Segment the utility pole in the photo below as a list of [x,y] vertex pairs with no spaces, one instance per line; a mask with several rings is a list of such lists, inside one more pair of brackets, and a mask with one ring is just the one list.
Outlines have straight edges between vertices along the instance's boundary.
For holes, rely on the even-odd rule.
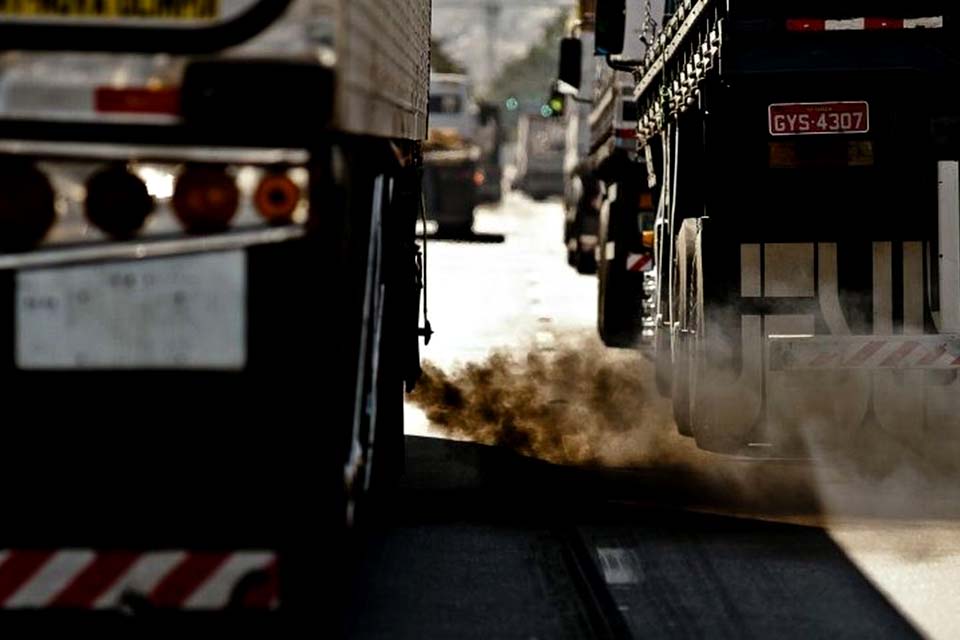
[[497,54],[497,39],[499,32],[500,19],[502,12],[502,5],[490,1],[485,7],[486,23],[487,75],[486,82],[491,84],[496,76],[498,67]]

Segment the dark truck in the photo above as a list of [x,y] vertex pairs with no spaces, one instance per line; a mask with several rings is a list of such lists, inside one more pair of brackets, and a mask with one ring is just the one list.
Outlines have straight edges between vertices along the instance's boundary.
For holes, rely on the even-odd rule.
[[483,150],[477,139],[479,128],[479,108],[473,100],[472,86],[468,77],[460,74],[432,74],[430,86],[430,132],[424,151],[425,176],[424,181],[428,217],[436,222],[440,235],[465,236],[472,232],[475,208],[479,202],[479,189],[485,180],[482,170]]
[[[677,427],[703,448],[728,453],[805,455],[872,435],[876,430],[938,439],[955,438],[960,420],[960,224],[958,220],[959,105],[955,90],[960,62],[956,4],[948,1],[686,0],[668,2],[662,28],[645,34],[651,46],[635,65],[639,152],[646,160],[635,184],[649,187],[658,205],[655,224],[656,304],[654,309],[657,383],[672,398]],[[597,7],[597,49],[609,56],[618,53],[623,41],[624,0],[600,0]]]
[[335,628],[347,523],[361,516],[365,491],[393,481],[403,461],[403,388],[417,379],[419,273],[415,226],[420,210],[421,141],[427,137],[430,0],[330,0],[119,3],[64,0],[56,3],[0,3],[0,45],[12,53],[0,61],[0,272],[4,303],[0,373],[8,410],[2,478],[11,491],[0,539],[0,626],[48,621],[116,623],[117,612],[144,613],[152,629],[240,620],[245,630],[278,624],[307,634]]

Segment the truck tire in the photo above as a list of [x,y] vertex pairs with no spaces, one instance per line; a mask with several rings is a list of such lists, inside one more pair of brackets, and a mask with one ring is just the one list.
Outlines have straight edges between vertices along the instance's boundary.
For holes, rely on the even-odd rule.
[[761,391],[753,389],[746,374],[763,366],[744,355],[738,367],[731,353],[718,352],[718,344],[724,342],[718,335],[724,333],[731,334],[744,332],[747,317],[730,315],[722,290],[727,288],[730,275],[723,272],[724,266],[737,265],[739,272],[739,260],[734,256],[715,252],[720,247],[740,248],[735,243],[712,237],[708,219],[700,219],[692,264],[693,274],[693,291],[697,301],[693,308],[695,312],[690,318],[694,339],[692,347],[691,390],[692,429],[698,448],[722,454],[743,454],[756,427],[762,404]]
[[673,334],[672,401],[674,420],[679,434],[689,437],[693,436],[691,407],[692,343],[692,332],[694,328],[691,321],[696,303],[694,260],[697,232],[697,219],[684,220],[676,240],[676,250],[674,262],[674,303],[677,326]]
[[597,272],[597,267],[596,248],[592,249],[585,248],[578,240],[577,248],[576,267],[576,271],[582,275],[595,275]]

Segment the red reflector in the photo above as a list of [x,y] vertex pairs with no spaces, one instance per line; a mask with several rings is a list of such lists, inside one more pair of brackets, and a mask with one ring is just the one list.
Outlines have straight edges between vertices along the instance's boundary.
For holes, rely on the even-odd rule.
[[787,31],[825,31],[826,25],[826,21],[823,19],[787,19]]
[[623,129],[616,129],[616,137],[619,139],[632,140],[637,138],[637,131],[634,129]]
[[95,90],[95,107],[97,112],[114,113],[136,113],[178,115],[180,111],[180,94],[177,88],[150,89],[146,88],[131,88],[121,89],[102,87]]
[[864,24],[866,30],[897,29],[904,29],[904,19],[878,18],[873,18],[867,17]]

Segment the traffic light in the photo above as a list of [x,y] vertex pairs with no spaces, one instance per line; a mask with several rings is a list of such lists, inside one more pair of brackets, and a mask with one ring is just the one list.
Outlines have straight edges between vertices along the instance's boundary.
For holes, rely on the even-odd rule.
[[554,88],[548,101],[543,107],[541,111],[544,117],[563,117],[565,110],[566,99],[564,95]]

